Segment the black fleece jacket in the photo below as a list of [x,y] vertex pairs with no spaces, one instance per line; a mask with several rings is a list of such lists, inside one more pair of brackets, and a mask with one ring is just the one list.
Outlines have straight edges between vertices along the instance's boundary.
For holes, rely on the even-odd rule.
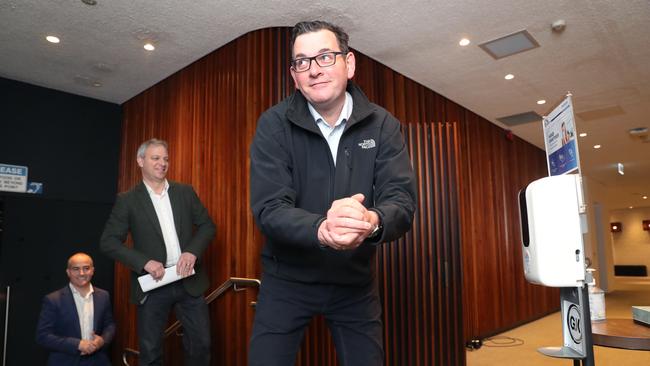
[[[263,272],[289,280],[312,283],[352,285],[364,285],[374,277],[373,260],[377,243],[395,240],[410,229],[415,208],[415,179],[398,121],[384,109],[370,102],[357,85],[349,81],[347,89],[353,99],[353,110],[340,140],[335,166],[326,140],[322,135],[307,107],[307,101],[299,91],[263,113],[259,118],[256,133],[250,149],[251,166],[250,175],[251,205],[257,223],[267,240],[262,252]],[[375,241],[367,240],[354,250],[340,251],[320,247],[316,233],[333,201],[362,192],[365,197],[364,206],[377,212],[383,225],[381,237]]]

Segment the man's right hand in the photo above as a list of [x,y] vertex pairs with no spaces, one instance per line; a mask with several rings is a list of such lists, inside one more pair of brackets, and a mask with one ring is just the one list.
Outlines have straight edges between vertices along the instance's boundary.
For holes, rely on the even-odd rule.
[[88,355],[94,353],[97,349],[96,345],[91,341],[82,339],[79,343],[78,349],[81,353],[81,355]]
[[150,274],[154,279],[154,280],[159,281],[163,278],[165,273],[165,269],[163,265],[159,262],[154,260],[150,260],[144,265],[144,270]]

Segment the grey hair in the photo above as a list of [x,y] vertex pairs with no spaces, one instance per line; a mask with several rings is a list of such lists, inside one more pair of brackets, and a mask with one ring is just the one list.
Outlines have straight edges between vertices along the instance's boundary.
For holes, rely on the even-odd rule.
[[349,38],[348,34],[340,27],[329,22],[318,20],[313,21],[305,21],[297,23],[293,28],[291,35],[291,53],[293,59],[293,49],[297,37],[303,34],[315,32],[322,30],[328,30],[335,34],[341,52],[347,53],[349,52],[349,48],[348,44]]
[[150,146],[164,146],[168,151],[168,144],[166,141],[154,138],[151,139],[146,141],[141,144],[137,151],[136,156],[138,158],[144,158],[146,149]]

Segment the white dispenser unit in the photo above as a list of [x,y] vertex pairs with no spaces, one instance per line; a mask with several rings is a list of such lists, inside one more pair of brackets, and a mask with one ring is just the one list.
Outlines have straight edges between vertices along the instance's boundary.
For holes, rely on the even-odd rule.
[[580,215],[584,210],[580,176],[575,174],[546,177],[536,180],[520,191],[519,195],[523,259],[525,277],[529,282],[552,287],[573,287],[580,286],[585,279],[585,271],[581,219]]

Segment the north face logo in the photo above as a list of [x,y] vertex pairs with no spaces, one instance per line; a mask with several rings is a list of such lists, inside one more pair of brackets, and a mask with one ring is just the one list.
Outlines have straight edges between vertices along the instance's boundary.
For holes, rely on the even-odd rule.
[[363,142],[358,143],[358,147],[359,146],[363,149],[369,149],[377,147],[374,139],[368,139],[366,140],[361,141]]

